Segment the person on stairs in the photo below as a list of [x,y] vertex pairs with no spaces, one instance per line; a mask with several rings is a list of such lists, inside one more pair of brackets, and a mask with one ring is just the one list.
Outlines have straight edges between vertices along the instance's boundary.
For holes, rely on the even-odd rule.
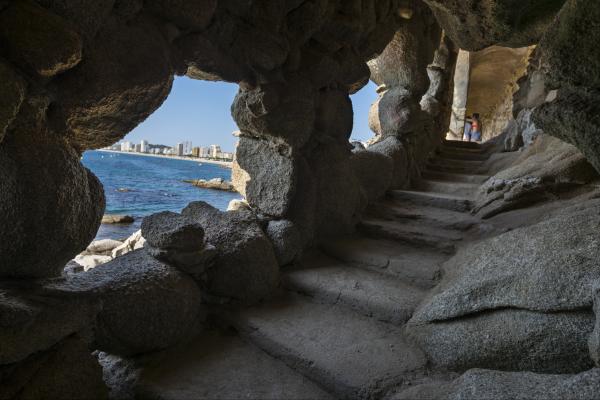
[[466,117],[465,121],[463,137],[463,141],[470,141],[472,126],[472,119],[470,115]]
[[480,118],[480,116],[478,113],[474,113],[473,116],[471,127],[471,132],[469,141],[480,142],[481,142],[482,138],[482,126]]

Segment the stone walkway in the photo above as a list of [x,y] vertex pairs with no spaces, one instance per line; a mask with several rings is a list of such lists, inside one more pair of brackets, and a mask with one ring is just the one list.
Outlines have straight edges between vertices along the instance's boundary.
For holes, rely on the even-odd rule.
[[487,177],[481,173],[485,158],[480,147],[472,143],[446,142],[428,166],[419,185],[411,190],[391,192],[387,199],[371,207],[354,236],[339,238],[324,245],[293,268],[283,271],[283,294],[271,303],[234,312],[222,325],[227,328],[203,334],[191,344],[152,357],[143,369],[135,391],[145,397],[168,399],[203,398],[218,399],[281,399],[382,398],[392,389],[427,381],[429,376],[443,374],[429,370],[424,353],[404,337],[402,328],[424,296],[440,279],[442,264],[453,255],[458,245],[476,229],[479,221],[469,214],[475,190]]

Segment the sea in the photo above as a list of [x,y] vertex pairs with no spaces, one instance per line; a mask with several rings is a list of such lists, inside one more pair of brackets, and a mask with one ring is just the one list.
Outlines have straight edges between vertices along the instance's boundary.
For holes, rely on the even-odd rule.
[[231,181],[231,169],[220,165],[204,163],[200,160],[193,161],[129,154],[98,151],[88,151],[83,154],[82,163],[94,173],[103,184],[106,198],[106,207],[105,214],[125,214],[135,218],[135,223],[127,225],[102,224],[95,239],[123,239],[140,229],[142,218],[148,215],[163,211],[179,212],[193,201],[204,201],[224,211],[232,199],[240,199],[242,195],[230,192],[199,188],[182,181],[188,179],[204,179],[221,178]]

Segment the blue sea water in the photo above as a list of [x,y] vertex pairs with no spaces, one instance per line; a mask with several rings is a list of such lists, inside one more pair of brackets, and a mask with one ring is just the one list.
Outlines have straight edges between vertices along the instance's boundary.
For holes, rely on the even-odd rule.
[[88,151],[83,154],[82,163],[94,173],[103,184],[107,203],[105,214],[126,214],[135,217],[135,223],[130,225],[101,225],[96,239],[110,238],[123,239],[139,229],[143,217],[161,211],[180,211],[192,201],[204,201],[222,210],[226,209],[230,200],[242,198],[238,193],[199,188],[183,182],[184,179],[209,179],[216,178],[231,179],[231,169],[222,166],[194,161],[190,161],[128,154],[97,151]]

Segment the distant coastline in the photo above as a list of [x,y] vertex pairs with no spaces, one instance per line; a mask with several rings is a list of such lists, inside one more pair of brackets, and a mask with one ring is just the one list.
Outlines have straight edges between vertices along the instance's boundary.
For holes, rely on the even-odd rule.
[[232,168],[232,162],[214,160],[202,158],[190,157],[175,156],[171,155],[153,154],[146,153],[128,152],[104,149],[99,149],[95,151],[111,153],[130,155],[151,157],[171,159],[181,160],[186,161],[191,161],[199,163],[213,164],[222,166],[226,168]]

